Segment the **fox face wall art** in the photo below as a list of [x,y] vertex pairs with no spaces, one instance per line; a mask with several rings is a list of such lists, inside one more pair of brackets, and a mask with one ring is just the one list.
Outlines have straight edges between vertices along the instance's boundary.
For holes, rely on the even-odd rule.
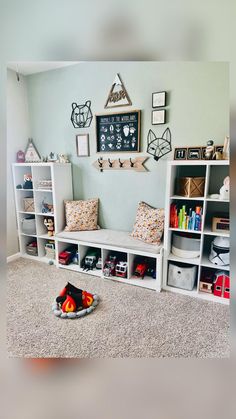
[[148,133],[148,137],[147,141],[148,141],[147,149],[147,153],[148,153],[154,157],[154,160],[158,161],[160,158],[172,151],[171,140],[171,132],[169,128],[167,128],[163,133],[161,137],[157,137],[154,132],[150,129]]

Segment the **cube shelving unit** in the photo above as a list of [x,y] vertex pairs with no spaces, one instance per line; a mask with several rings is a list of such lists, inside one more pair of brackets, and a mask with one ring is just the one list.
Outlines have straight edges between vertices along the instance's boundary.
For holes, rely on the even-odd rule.
[[[13,183],[15,198],[16,211],[20,253],[23,257],[46,262],[50,260],[46,257],[45,244],[50,240],[55,240],[54,236],[48,237],[47,229],[44,225],[44,217],[53,217],[54,223],[55,234],[61,231],[64,227],[65,222],[64,215],[64,199],[73,199],[71,165],[70,163],[63,164],[57,163],[45,163],[15,163],[12,165],[13,177]],[[34,215],[36,222],[36,235],[25,234],[22,230],[22,219],[28,215]],[[18,189],[17,185],[25,183],[23,179],[26,173],[32,174],[33,189]],[[38,256],[28,255],[26,249],[27,244],[34,240],[37,240]],[[34,212],[25,212],[23,199],[27,197],[34,199]],[[42,212],[42,201],[44,200],[53,204],[54,210],[53,214]],[[52,187],[50,190],[46,189],[39,189],[37,183],[42,180],[52,180]]]
[[[204,292],[200,292],[199,286],[202,270],[205,268],[209,268],[215,271],[230,271],[230,266],[216,266],[209,261],[210,245],[213,239],[218,236],[229,237],[231,233],[225,232],[213,232],[211,228],[212,217],[218,213],[225,212],[229,213],[229,200],[224,200],[214,199],[210,197],[211,194],[218,193],[225,177],[229,175],[229,161],[223,160],[212,160],[180,161],[176,160],[168,163],[167,180],[166,205],[166,211],[164,241],[163,289],[170,291],[200,298],[207,300],[228,304],[228,299]],[[203,206],[202,222],[201,231],[186,230],[178,228],[170,228],[170,207],[171,203],[188,204]],[[197,281],[196,285],[192,291],[190,291],[174,287],[168,285],[168,268],[169,262],[183,263],[197,266]],[[185,233],[190,233],[196,236],[196,238],[200,238],[200,257],[191,259],[177,257],[171,252],[172,236],[174,231]],[[176,195],[176,185],[177,179],[182,176],[205,176],[204,196],[198,197],[188,197]]]

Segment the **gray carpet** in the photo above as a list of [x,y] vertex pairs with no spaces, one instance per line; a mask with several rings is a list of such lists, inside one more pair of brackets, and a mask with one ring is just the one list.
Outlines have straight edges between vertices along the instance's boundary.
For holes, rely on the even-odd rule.
[[[175,357],[220,358],[229,356],[229,307],[224,305],[205,301],[168,292],[157,293],[153,291],[77,273],[55,268],[46,264],[23,259],[19,259],[8,264],[7,340],[9,357],[61,357],[94,358],[122,358]],[[81,288],[98,294],[101,298],[101,302],[94,312],[80,319],[66,320],[56,318],[51,311],[51,304],[67,281]]]

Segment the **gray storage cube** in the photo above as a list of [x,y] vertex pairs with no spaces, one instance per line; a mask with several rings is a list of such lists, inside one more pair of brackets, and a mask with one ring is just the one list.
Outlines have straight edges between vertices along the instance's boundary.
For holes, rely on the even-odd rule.
[[200,256],[200,238],[194,238],[174,233],[173,236],[172,248],[171,250],[174,255],[178,257],[187,258],[195,258]]
[[36,235],[36,221],[34,217],[29,217],[31,216],[27,217],[26,217],[21,220],[22,224],[22,233],[32,235]]
[[168,276],[168,285],[171,286],[187,290],[193,290],[196,278],[197,272],[197,266],[181,266],[177,264],[171,263],[169,263]]

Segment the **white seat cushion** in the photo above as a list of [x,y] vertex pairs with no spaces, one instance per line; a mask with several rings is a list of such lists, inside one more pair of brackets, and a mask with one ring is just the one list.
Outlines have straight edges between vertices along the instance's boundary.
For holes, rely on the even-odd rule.
[[99,229],[101,230],[85,231],[72,231],[74,232],[62,231],[55,236],[62,239],[69,239],[78,241],[82,242],[86,242],[104,245],[125,248],[133,250],[157,254],[161,251],[162,245],[157,245],[147,244],[139,240],[135,239],[131,237],[129,232],[111,230],[107,229]]

